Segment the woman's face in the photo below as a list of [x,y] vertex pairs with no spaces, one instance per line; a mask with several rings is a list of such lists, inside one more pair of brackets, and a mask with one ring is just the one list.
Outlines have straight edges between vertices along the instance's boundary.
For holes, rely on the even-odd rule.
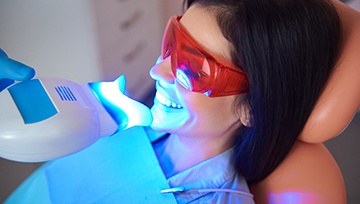
[[[170,55],[167,59],[159,59],[157,64],[153,66],[150,72],[151,77],[156,81],[156,87],[157,91],[153,106],[151,109],[154,119],[152,126],[153,129],[178,135],[216,137],[226,135],[231,135],[241,124],[239,114],[235,113],[232,105],[235,99],[238,95],[211,98],[206,96],[202,93],[190,92],[180,85],[175,79],[171,69]],[[193,38],[200,45],[217,59],[225,60],[230,62],[230,44],[223,36],[217,24],[214,16],[206,10],[196,5],[192,5],[181,18],[180,22],[183,26]]]

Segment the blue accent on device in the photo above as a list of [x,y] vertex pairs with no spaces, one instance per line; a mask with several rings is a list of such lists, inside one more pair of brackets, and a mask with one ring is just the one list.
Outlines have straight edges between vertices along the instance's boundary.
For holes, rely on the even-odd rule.
[[8,89],[26,125],[27,124],[34,123],[42,121],[49,118],[58,113],[57,109],[53,104],[51,100],[40,81],[37,79],[33,79],[16,84],[12,86]]
[[59,87],[55,87],[55,89],[59,96],[62,101],[77,101],[76,97],[74,95],[69,87],[65,86],[57,86]]

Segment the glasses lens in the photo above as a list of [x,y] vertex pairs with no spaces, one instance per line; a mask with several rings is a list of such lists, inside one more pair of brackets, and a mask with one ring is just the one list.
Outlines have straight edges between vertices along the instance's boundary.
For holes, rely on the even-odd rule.
[[197,49],[197,45],[182,29],[176,18],[172,18],[169,22],[163,38],[162,51],[162,56],[164,60],[171,55],[171,60],[172,70],[175,77],[176,75],[176,80],[186,89],[190,91],[197,92],[206,92],[209,84],[210,80],[211,71],[210,64],[204,55]]
[[[184,43],[184,44],[180,43],[181,47],[176,50],[181,50],[175,56],[172,60],[172,64],[173,70],[176,74],[181,73],[184,75],[186,75],[188,83],[190,83],[188,90],[196,92],[206,92],[208,87],[207,86],[210,80],[210,68],[208,62],[201,53],[198,52]],[[177,80],[180,81],[178,75],[176,75]]]
[[198,44],[181,26],[179,22],[180,17],[171,17],[168,23],[164,35],[162,45],[162,58],[165,59],[171,55],[171,65],[173,73],[178,83],[180,84],[186,89],[193,92],[199,92],[211,97],[230,95],[247,92],[247,79],[243,72],[240,69],[227,67],[219,63]]

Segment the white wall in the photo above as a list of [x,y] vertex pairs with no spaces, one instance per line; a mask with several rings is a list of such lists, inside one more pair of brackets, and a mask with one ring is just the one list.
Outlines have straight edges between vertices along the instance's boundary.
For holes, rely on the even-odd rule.
[[359,11],[360,11],[360,0],[349,0],[345,2],[347,3],[347,4],[356,9]]
[[24,1],[18,0],[2,0],[0,3],[0,46],[7,52],[10,57],[25,63],[35,68],[39,76],[48,76],[61,77],[81,83],[93,80],[97,80],[101,78],[100,66],[94,29],[93,16],[89,2],[85,0],[78,0],[74,1],[70,0],[53,1],[41,0]]

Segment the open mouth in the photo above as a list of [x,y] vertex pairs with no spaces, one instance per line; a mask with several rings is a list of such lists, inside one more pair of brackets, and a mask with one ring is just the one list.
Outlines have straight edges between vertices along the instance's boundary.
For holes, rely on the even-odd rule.
[[158,92],[156,92],[156,96],[155,97],[158,101],[160,103],[165,106],[170,107],[168,108],[181,109],[184,108],[180,105],[173,102],[169,100],[164,96]]

